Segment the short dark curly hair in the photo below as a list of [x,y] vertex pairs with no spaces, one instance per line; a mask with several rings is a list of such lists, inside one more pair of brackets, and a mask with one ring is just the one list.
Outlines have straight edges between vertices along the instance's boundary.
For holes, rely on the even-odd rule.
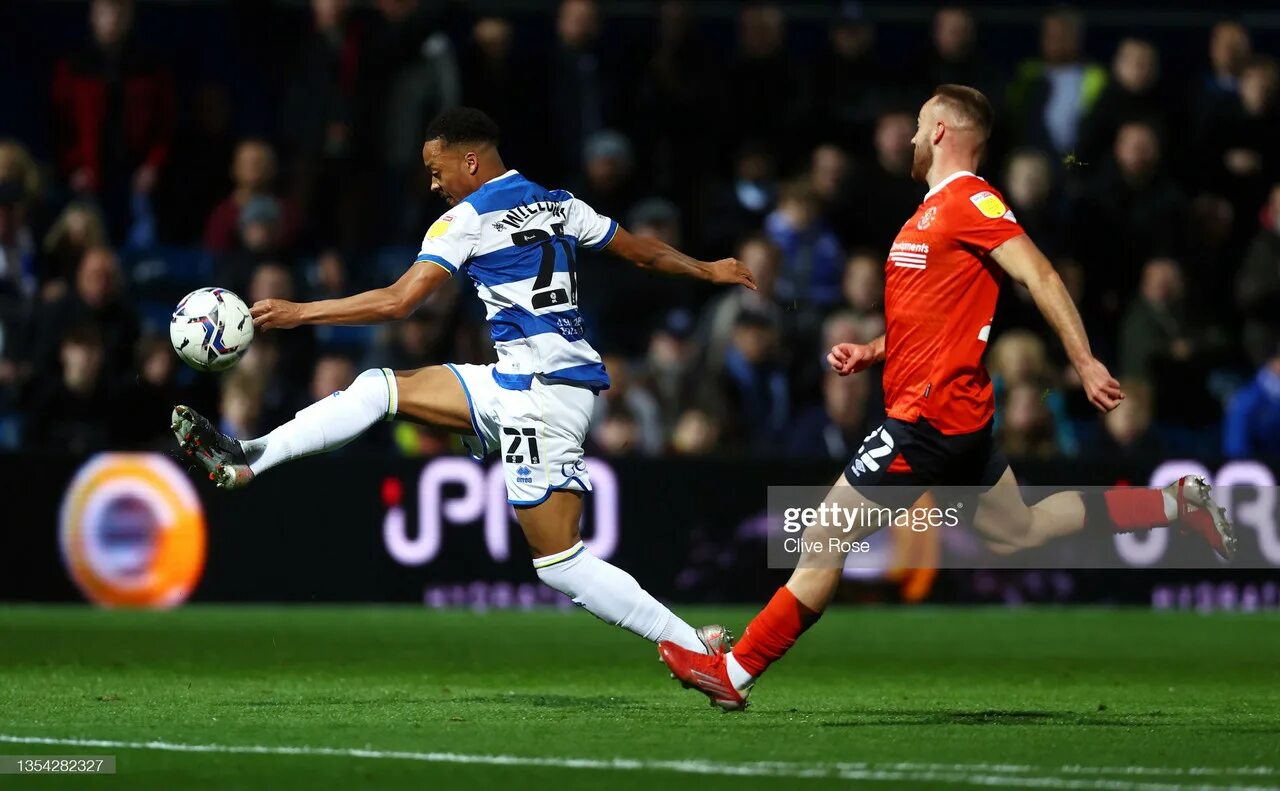
[[445,144],[466,143],[488,143],[496,146],[500,139],[500,129],[492,118],[479,109],[467,107],[456,107],[441,112],[430,123],[426,132],[425,140],[441,139]]

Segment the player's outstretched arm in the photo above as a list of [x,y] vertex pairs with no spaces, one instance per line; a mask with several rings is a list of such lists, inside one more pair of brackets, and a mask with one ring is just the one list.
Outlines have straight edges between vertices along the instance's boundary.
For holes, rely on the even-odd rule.
[[676,276],[680,276],[724,284],[739,284],[755,290],[756,286],[753,276],[746,266],[732,257],[711,262],[703,262],[686,255],[656,238],[635,236],[619,226],[606,248],[611,252],[634,263],[641,268]]
[[1114,409],[1124,397],[1119,384],[1103,364],[1093,356],[1081,317],[1060,277],[1049,261],[1029,237],[1024,234],[1008,240],[992,251],[992,258],[1017,282],[1027,287],[1039,310],[1060,338],[1069,359],[1079,374],[1087,396],[1094,406],[1104,412]]
[[276,299],[259,300],[250,308],[255,328],[264,329],[287,329],[306,324],[362,325],[386,322],[405,318],[451,275],[446,269],[428,261],[415,264],[392,285],[359,293],[345,298],[299,303]]

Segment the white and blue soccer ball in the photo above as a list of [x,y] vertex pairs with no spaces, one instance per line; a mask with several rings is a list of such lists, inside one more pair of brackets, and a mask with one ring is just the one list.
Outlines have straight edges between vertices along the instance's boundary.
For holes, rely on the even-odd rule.
[[189,365],[201,371],[224,371],[234,366],[248,350],[254,335],[254,328],[248,305],[230,290],[208,286],[191,292],[180,301],[172,315],[170,327],[171,343],[178,356]]

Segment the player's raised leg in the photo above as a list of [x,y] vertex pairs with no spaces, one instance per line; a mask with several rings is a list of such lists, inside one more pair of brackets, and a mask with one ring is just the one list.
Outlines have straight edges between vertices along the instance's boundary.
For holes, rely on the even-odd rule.
[[730,636],[721,626],[707,626],[694,629],[641,587],[629,573],[593,555],[585,546],[579,533],[583,495],[576,491],[553,491],[541,504],[516,507],[516,514],[534,558],[533,564],[539,579],[600,619],[654,642],[669,641],[698,654],[719,654],[730,646]]
[[1115,532],[1133,532],[1168,526],[1199,536],[1221,557],[1228,560],[1234,555],[1236,540],[1233,529],[1222,508],[1212,498],[1209,484],[1199,476],[1187,475],[1162,488],[1118,487],[1095,493],[1068,491],[1056,493],[1032,505],[1025,504],[1011,469],[1006,468],[998,483],[978,498],[973,527],[982,534],[993,551],[1004,554],[1040,546],[1054,539],[1080,532],[1088,525],[1102,526]]
[[[805,631],[815,623],[832,599],[840,583],[847,552],[805,551],[789,579],[749,624],[732,652],[721,655],[704,656],[669,643],[659,643],[660,655],[674,676],[686,686],[698,689],[709,697],[712,705],[729,712],[746,708],[748,695],[756,680],[766,669],[785,655]],[[840,528],[816,525],[803,531],[804,546],[830,546],[827,540],[835,536],[849,543],[865,538],[878,530],[880,524],[868,524],[866,515],[876,512],[877,506],[862,495],[841,475],[823,501],[860,514],[863,520],[847,532]]]
[[456,378],[444,365],[394,373],[389,369],[369,369],[359,374],[349,387],[300,410],[295,417],[260,438],[241,440],[225,436],[192,408],[180,405],[173,410],[172,427],[181,448],[203,465],[220,488],[238,488],[250,482],[254,477],[275,466],[295,459],[341,448],[380,421],[400,417],[450,430],[469,431],[471,427],[467,398]]

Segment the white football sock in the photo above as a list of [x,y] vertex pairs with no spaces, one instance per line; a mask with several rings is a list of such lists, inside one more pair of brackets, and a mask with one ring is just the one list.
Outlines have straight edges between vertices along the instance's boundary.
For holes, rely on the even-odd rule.
[[538,578],[550,587],[570,597],[575,603],[602,620],[621,627],[653,642],[669,640],[689,650],[706,654],[706,649],[693,628],[644,590],[630,574],[589,553],[581,542],[562,552],[533,560]]
[[736,690],[741,691],[753,684],[754,678],[739,663],[730,651],[726,656],[726,668],[728,677]]
[[397,390],[394,375],[390,369],[370,369],[361,373],[346,390],[340,391],[297,412],[295,418],[280,426],[264,437],[241,442],[251,471],[257,475],[283,462],[318,453],[338,449],[363,433],[380,420],[395,418],[397,406]]

